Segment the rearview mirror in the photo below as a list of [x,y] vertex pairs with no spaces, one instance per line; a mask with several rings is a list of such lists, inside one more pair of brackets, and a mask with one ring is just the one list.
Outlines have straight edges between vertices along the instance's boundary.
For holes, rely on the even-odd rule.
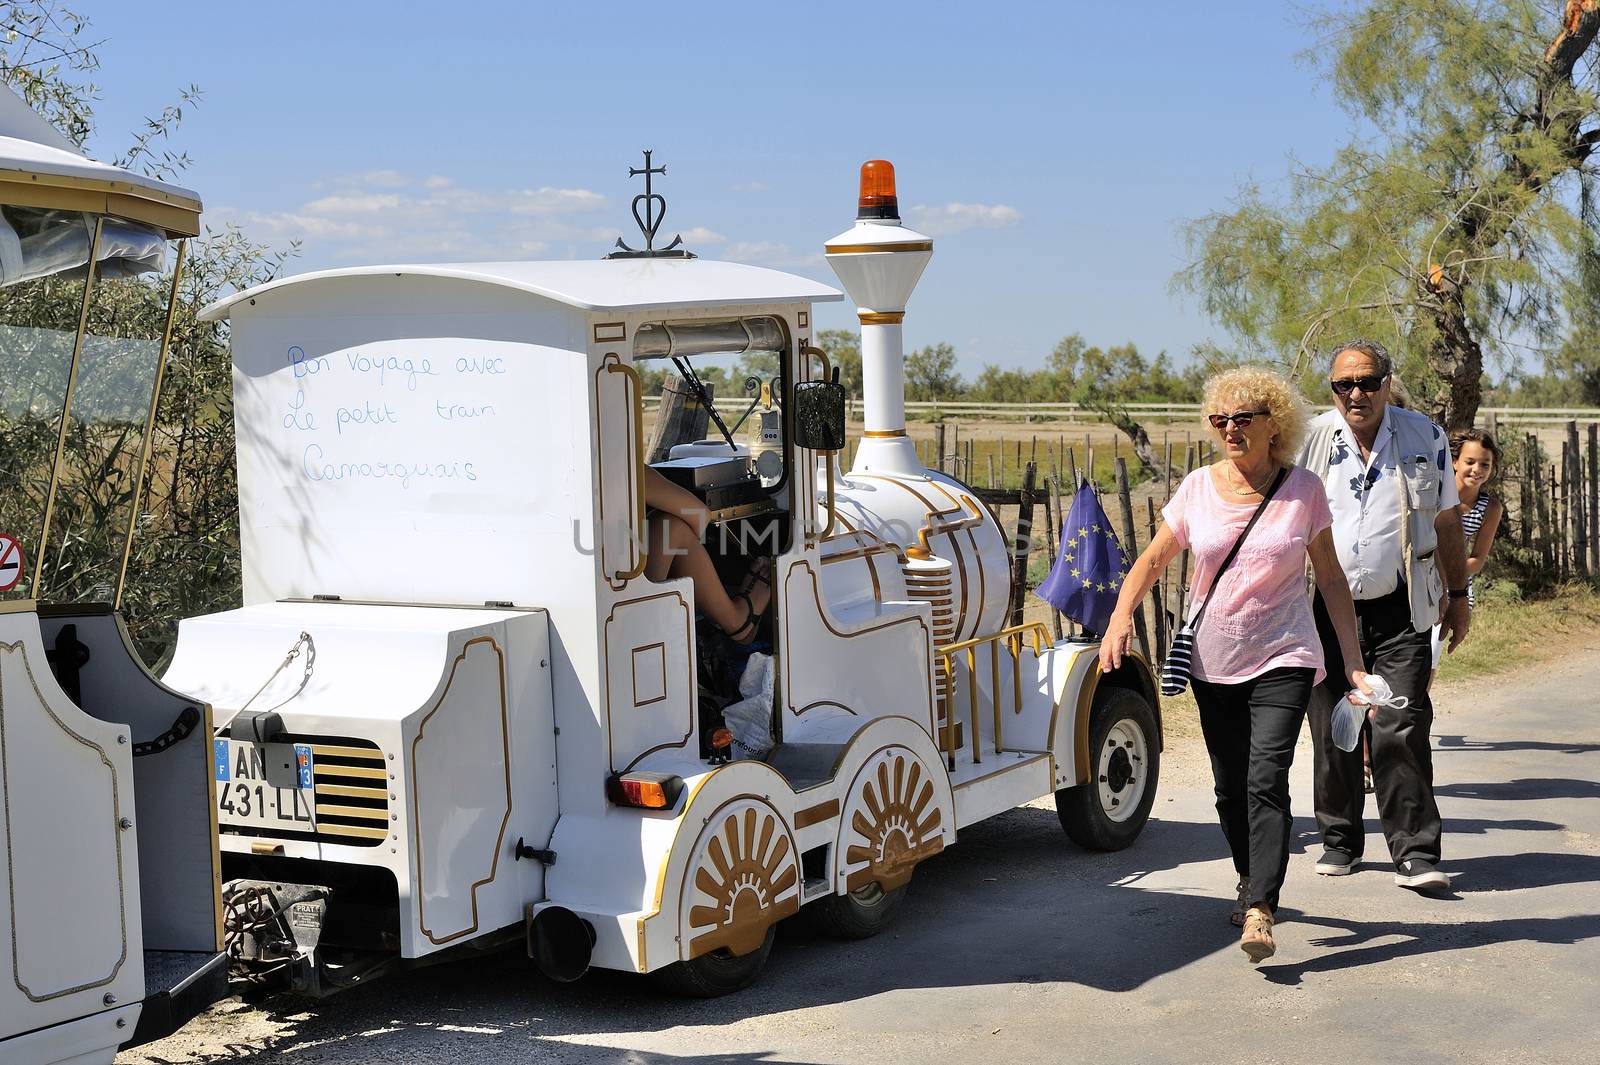
[[836,381],[801,381],[794,386],[791,406],[794,429],[794,439],[797,446],[822,451],[838,451],[845,445],[845,388]]

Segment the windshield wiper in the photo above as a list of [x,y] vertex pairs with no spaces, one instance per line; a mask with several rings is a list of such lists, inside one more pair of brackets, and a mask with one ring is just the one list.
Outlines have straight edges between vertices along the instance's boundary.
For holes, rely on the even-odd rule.
[[673,354],[672,360],[682,376],[706,409],[708,414],[731,449],[737,452],[737,447],[730,431],[715,409],[714,403],[708,390],[685,358]]

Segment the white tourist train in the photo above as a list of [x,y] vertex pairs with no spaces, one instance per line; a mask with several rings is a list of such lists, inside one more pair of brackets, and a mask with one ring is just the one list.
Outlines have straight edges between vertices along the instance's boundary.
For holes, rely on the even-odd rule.
[[[183,621],[166,684],[216,708],[215,768],[229,946],[238,973],[286,973],[296,990],[327,994],[397,964],[441,960],[503,941],[522,943],[549,975],[572,980],[592,966],[654,974],[679,991],[714,995],[749,984],[766,961],[777,922],[804,909],[843,935],[869,936],[893,915],[916,865],[954,843],[963,827],[1052,792],[1069,833],[1090,847],[1123,847],[1141,831],[1155,794],[1161,742],[1156,688],[1142,659],[1102,676],[1093,642],[1052,642],[1040,625],[1011,626],[1010,537],[970,487],[921,465],[904,425],[901,321],[933,242],[900,224],[888,163],[865,166],[859,221],[824,249],[861,319],[866,425],[850,471],[837,470],[845,402],[814,342],[814,307],[841,294],[803,277],[654,248],[658,205],[643,196],[645,249],[590,261],[375,266],[300,274],[231,296],[203,313],[231,323],[244,577],[243,608]],[[645,375],[669,366],[694,389],[716,358],[767,369],[750,380],[755,431],[680,442],[655,469],[701,496],[712,515],[707,543],[728,577],[766,558],[773,598],[754,665],[718,679],[730,644],[697,623],[692,581],[646,576]]]

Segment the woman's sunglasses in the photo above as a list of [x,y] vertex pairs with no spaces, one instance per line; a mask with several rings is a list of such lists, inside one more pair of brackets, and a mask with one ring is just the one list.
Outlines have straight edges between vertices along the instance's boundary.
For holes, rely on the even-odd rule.
[[1257,411],[1242,411],[1231,414],[1212,414],[1207,417],[1213,429],[1220,431],[1225,429],[1231,421],[1241,429],[1249,426],[1255,416],[1269,416],[1271,411],[1265,410]]
[[1366,376],[1362,378],[1330,380],[1330,386],[1332,391],[1341,397],[1347,397],[1355,390],[1359,390],[1366,395],[1374,395],[1381,387],[1385,379],[1385,376]]

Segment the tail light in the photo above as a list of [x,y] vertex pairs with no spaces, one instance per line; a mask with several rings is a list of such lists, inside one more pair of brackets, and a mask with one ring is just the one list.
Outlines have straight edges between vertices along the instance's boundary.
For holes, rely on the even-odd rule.
[[606,783],[607,797],[615,805],[651,809],[670,809],[675,805],[683,787],[683,779],[673,774],[641,772],[629,772],[610,776]]

